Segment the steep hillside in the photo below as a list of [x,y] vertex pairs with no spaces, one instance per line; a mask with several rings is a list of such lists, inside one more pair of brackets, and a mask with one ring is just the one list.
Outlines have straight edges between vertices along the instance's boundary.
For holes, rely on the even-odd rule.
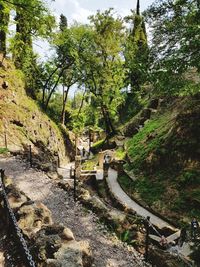
[[28,150],[28,146],[31,144],[34,156],[33,159],[37,164],[47,166],[51,162],[55,163],[58,159],[62,162],[68,162],[71,156],[73,158],[73,147],[67,135],[63,134],[55,124],[42,112],[37,104],[30,98],[26,94],[24,87],[23,74],[14,68],[11,62],[5,60],[3,64],[0,68],[0,146],[1,148],[6,146],[5,137],[7,140],[7,146],[10,151],[15,152],[25,152]]
[[163,102],[162,107],[157,113],[152,116],[150,120],[146,121],[143,128],[128,141],[126,145],[127,155],[129,162],[126,166],[126,169],[135,173],[137,177],[136,181],[129,180],[126,176],[119,178],[121,184],[129,193],[133,197],[142,200],[144,205],[148,206],[167,217],[172,219],[176,219],[186,221],[193,216],[200,217],[200,132],[200,94],[193,97],[174,99],[167,103]]

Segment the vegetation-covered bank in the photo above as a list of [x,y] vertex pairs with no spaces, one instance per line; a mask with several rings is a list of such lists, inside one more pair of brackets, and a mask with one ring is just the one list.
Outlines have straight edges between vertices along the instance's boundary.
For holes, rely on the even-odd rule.
[[162,109],[152,119],[145,123],[143,128],[127,142],[127,154],[130,161],[126,168],[133,171],[137,176],[137,180],[131,183],[127,182],[127,178],[121,177],[120,181],[123,187],[129,189],[129,192],[136,198],[141,198],[148,205],[152,208],[158,211],[165,216],[184,221],[189,217],[195,216],[200,217],[199,209],[200,205],[200,150],[200,95],[198,94],[192,97],[177,98],[169,103],[163,103]]
[[68,162],[71,156],[73,156],[73,147],[71,147],[72,152],[68,150],[70,145],[66,146],[66,138],[70,144],[70,139],[66,136],[64,139],[64,131],[62,134],[59,129],[40,109],[36,102],[26,95],[23,75],[21,71],[15,69],[12,63],[8,60],[4,60],[2,67],[0,67],[0,147],[4,148],[7,144],[8,150],[15,152],[24,152],[28,151],[28,146],[31,145],[33,150],[35,164],[37,159],[37,163],[54,162],[57,160],[57,153],[61,162]]

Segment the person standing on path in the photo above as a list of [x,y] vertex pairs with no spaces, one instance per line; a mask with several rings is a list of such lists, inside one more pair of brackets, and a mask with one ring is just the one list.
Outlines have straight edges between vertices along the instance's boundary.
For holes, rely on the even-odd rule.
[[191,237],[194,238],[195,238],[197,233],[199,229],[199,224],[196,218],[193,218],[191,222]]

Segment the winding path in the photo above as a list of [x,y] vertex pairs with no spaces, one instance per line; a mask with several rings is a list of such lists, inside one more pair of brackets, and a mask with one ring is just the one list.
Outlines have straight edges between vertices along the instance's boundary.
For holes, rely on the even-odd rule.
[[107,183],[110,190],[119,201],[120,202],[124,205],[128,207],[130,209],[134,211],[139,215],[146,218],[148,216],[150,216],[150,219],[151,223],[160,229],[165,228],[169,228],[175,231],[179,229],[176,229],[165,221],[153,214],[138,204],[129,197],[122,189],[119,184],[117,180],[117,171],[113,170],[114,169],[109,168],[108,172]]
[[[113,170],[114,169],[109,168],[108,173],[107,182],[109,189],[118,201],[124,205],[125,205],[130,209],[134,211],[139,215],[146,218],[148,216],[150,216],[150,220],[152,224],[160,229],[165,228],[169,228],[176,232],[167,238],[168,242],[170,242],[176,239],[180,236],[180,230],[175,228],[171,225],[169,224],[165,221],[153,214],[141,206],[130,198],[122,189],[119,184],[117,180],[117,175],[118,177],[117,171]],[[176,248],[177,250],[176,255],[177,253],[181,256],[186,257],[191,253],[190,247],[191,243],[185,243],[185,241],[182,247],[178,247]]]

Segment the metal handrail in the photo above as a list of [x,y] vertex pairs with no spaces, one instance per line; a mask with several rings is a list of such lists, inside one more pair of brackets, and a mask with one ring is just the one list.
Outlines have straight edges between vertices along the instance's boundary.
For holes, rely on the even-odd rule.
[[17,223],[17,221],[13,211],[10,206],[7,196],[4,183],[5,177],[4,170],[1,169],[0,172],[0,178],[1,176],[0,183],[0,188],[1,188],[4,205],[5,208],[7,212],[9,221],[12,227],[13,233],[14,233],[16,237],[18,242],[19,242],[22,259],[26,265],[28,267],[36,267],[36,265],[29,250],[26,242],[23,236],[22,230],[19,227]]

